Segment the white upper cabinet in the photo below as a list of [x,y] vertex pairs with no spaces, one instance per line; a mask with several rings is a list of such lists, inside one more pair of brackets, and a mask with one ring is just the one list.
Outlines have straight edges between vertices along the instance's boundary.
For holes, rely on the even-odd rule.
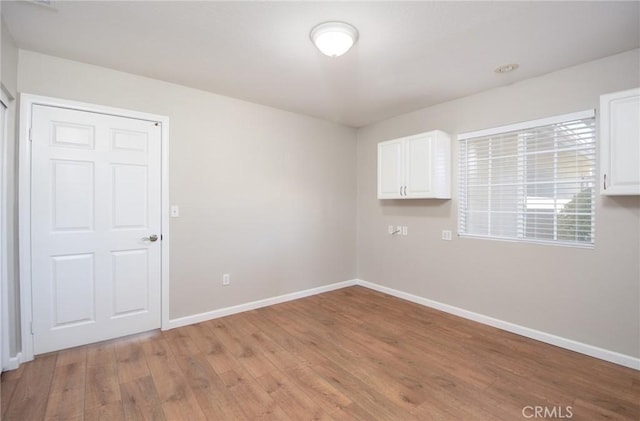
[[600,98],[600,169],[601,177],[600,181],[601,193],[605,195],[640,195],[640,88],[603,95]]
[[378,144],[378,198],[394,198],[402,196],[400,190],[403,186],[403,181],[404,177],[402,173],[403,168],[402,164],[403,160],[403,142],[399,140],[383,142]]
[[431,198],[450,199],[450,136],[442,131],[429,132],[378,143],[378,199],[408,199]]

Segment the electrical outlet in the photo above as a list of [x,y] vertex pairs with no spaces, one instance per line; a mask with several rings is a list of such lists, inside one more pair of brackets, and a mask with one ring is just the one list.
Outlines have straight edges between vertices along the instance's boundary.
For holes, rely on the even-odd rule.
[[408,228],[407,226],[403,226],[402,229],[402,234],[403,236],[407,236],[408,234]]
[[442,240],[451,241],[452,239],[452,232],[449,230],[442,230]]
[[222,278],[222,282],[223,286],[228,286],[230,283],[230,274],[223,274]]
[[394,227],[392,225],[388,225],[388,234],[393,234],[394,232]]

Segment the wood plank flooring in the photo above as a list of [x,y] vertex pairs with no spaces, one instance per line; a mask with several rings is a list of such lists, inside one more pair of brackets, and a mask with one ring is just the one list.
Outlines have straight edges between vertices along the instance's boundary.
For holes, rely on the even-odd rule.
[[353,287],[173,330],[145,334],[39,356],[35,360],[1,376],[2,419],[24,421],[55,420],[166,420],[171,421],[232,420],[360,420],[434,420],[507,421],[533,419],[538,406],[547,419],[600,420],[640,420],[640,372],[561,349],[362,288]]

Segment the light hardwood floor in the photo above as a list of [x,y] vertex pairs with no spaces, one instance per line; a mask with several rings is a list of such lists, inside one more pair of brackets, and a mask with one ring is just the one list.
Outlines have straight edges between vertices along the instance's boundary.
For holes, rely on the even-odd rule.
[[640,373],[427,308],[360,287],[353,287],[173,330],[140,335],[40,356],[16,370],[2,374],[2,415],[4,420],[177,420],[294,420],[445,420],[468,421],[534,419],[535,407],[545,407],[559,419],[588,420],[640,420]]

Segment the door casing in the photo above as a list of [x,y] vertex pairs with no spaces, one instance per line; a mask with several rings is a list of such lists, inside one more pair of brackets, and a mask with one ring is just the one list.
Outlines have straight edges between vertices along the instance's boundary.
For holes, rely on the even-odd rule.
[[0,372],[7,368],[9,355],[8,348],[8,336],[9,324],[6,316],[8,313],[8,279],[6,267],[8,263],[7,254],[7,202],[7,151],[7,138],[8,100],[3,90],[0,87],[0,320]]
[[42,96],[27,94],[20,94],[19,161],[19,226],[20,312],[21,350],[20,362],[32,361],[34,357],[31,329],[33,319],[32,314],[31,244],[31,156],[30,129],[32,118],[32,109],[34,105],[43,105],[150,121],[159,122],[161,126],[161,228],[162,232],[161,251],[161,329],[165,329],[168,325],[169,319],[169,215],[170,204],[169,197],[169,117],[135,111]]

